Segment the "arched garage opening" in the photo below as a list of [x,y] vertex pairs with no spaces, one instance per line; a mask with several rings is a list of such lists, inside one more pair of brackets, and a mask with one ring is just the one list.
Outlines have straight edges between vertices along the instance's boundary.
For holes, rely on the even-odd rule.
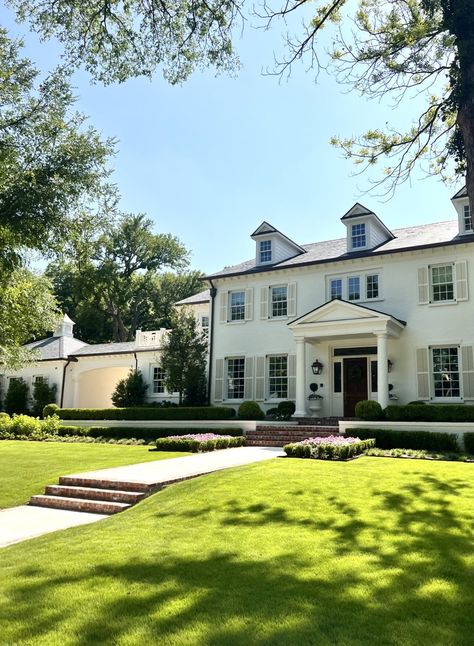
[[75,407],[82,408],[105,408],[113,406],[111,397],[117,385],[118,381],[126,377],[130,370],[130,366],[116,366],[114,367],[107,367],[88,370],[80,373],[77,378],[77,388],[75,400]]

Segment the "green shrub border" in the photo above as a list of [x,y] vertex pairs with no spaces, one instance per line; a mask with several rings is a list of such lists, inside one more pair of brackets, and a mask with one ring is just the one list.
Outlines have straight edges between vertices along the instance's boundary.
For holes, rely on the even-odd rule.
[[468,432],[463,435],[465,451],[470,454],[474,454],[474,432]]
[[229,435],[233,437],[243,437],[243,430],[239,428],[201,428],[197,429],[183,428],[160,428],[138,427],[105,427],[95,426],[86,428],[71,426],[60,426],[58,430],[58,435],[63,436],[86,436],[94,438],[100,437],[114,439],[142,439],[148,441],[154,441],[160,438],[165,438],[172,435],[185,435],[191,432],[202,433],[213,433],[219,435]]
[[44,412],[45,416],[49,416],[53,413],[57,414],[61,420],[126,420],[130,421],[141,420],[147,421],[158,420],[174,420],[178,421],[195,420],[220,420],[229,419],[235,416],[235,409],[226,407],[172,407],[168,408],[156,407],[104,408],[106,409],[72,408],[55,409],[50,406],[46,406]]
[[362,439],[371,438],[375,438],[375,447],[383,449],[401,448],[447,452],[458,452],[460,451],[457,435],[450,433],[435,432],[412,430],[371,429],[357,428],[352,428],[345,431],[345,436],[358,437]]
[[243,446],[246,438],[242,437],[221,438],[203,441],[188,438],[176,439],[169,439],[165,437],[157,440],[156,445],[157,450],[162,451],[185,452],[207,452],[216,450]]
[[329,443],[325,444],[311,444],[291,443],[284,446],[284,450],[288,457],[307,458],[329,460],[347,460],[355,457],[361,454],[366,450],[375,446],[375,440],[371,439],[363,439],[359,442],[343,445],[338,445]]

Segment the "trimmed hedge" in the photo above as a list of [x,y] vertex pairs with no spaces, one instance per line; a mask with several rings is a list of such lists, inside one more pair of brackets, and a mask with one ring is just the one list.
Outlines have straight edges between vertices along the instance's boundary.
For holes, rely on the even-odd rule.
[[257,402],[253,401],[247,401],[239,405],[238,411],[238,418],[245,420],[255,420],[257,421],[265,419],[265,414]]
[[368,421],[374,421],[379,420],[384,418],[384,412],[382,408],[378,402],[371,400],[364,400],[358,402],[355,407],[355,415],[359,418]]
[[189,452],[207,452],[216,450],[243,446],[245,439],[244,437],[224,437],[216,439],[212,439],[201,441],[196,439],[186,438],[178,439],[174,437],[172,438],[161,438],[156,441],[156,446],[158,451]]
[[[189,434],[191,429],[187,428],[178,429],[174,428],[152,428],[114,427],[89,427],[85,428],[70,426],[61,426],[58,430],[58,435],[63,436],[86,436],[94,438],[100,437],[114,439],[142,439],[146,441],[153,441],[164,437]],[[242,429],[235,428],[219,429],[202,428],[195,431],[201,433],[213,433],[217,435],[229,435],[233,437],[241,437],[243,433]]]
[[389,405],[385,410],[385,415],[388,421],[414,421],[453,422],[474,422],[474,406],[470,405],[442,404],[437,404],[427,405],[421,402],[417,402],[401,406]]
[[[131,407],[127,408],[107,408],[103,409],[75,408],[66,408],[53,410],[62,420],[169,420],[221,420],[231,418],[235,416],[235,412],[234,408],[220,407],[166,407],[161,408],[157,407]],[[45,407],[45,413],[49,411],[49,407]]]
[[351,437],[358,437],[362,439],[369,438],[375,438],[375,444],[377,448],[387,449],[398,448],[414,449],[434,451],[459,452],[459,446],[456,434],[421,431],[378,429],[369,429],[359,428],[346,431],[345,435]]
[[465,433],[463,436],[465,448],[466,452],[470,454],[474,454],[474,432],[468,432],[470,433]]
[[346,460],[361,454],[366,450],[376,445],[374,439],[363,439],[359,442],[355,442],[344,444],[320,443],[321,444],[297,443],[289,444],[283,447],[286,454],[291,457],[319,459],[332,460]]

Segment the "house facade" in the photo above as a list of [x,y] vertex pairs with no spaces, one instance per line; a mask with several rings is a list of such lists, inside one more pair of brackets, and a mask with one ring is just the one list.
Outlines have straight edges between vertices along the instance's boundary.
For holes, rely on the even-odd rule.
[[296,416],[307,416],[311,391],[320,396],[321,416],[352,417],[357,400],[372,399],[383,405],[421,400],[428,402],[458,403],[474,401],[474,307],[472,289],[474,282],[474,236],[467,194],[464,188],[451,199],[457,214],[457,219],[391,231],[372,211],[357,203],[340,219],[346,235],[340,239],[300,246],[265,221],[251,236],[255,243],[255,258],[207,277],[212,299],[210,366],[211,401],[216,404],[237,407],[243,400],[256,400],[265,411],[286,400],[296,401]]
[[[121,343],[87,344],[74,337],[74,323],[66,313],[51,337],[30,343],[27,347],[35,352],[36,358],[27,366],[17,371],[0,374],[0,402],[4,398],[11,380],[21,378],[27,383],[31,398],[36,380],[41,380],[56,388],[56,402],[62,407],[102,408],[113,406],[111,397],[119,380],[125,378],[131,369],[139,369],[148,386],[146,396],[147,403],[166,401],[178,402],[178,394],[167,392],[164,382],[164,373],[160,364],[161,345],[166,330],[145,331],[137,330],[134,341]],[[206,291],[175,304],[185,307],[195,314],[199,328],[206,332],[209,322],[209,293]]]

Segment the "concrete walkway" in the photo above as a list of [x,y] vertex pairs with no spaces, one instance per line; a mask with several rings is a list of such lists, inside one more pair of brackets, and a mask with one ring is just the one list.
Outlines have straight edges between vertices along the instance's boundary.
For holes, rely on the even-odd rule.
[[[281,449],[272,447],[241,447],[189,456],[80,473],[71,475],[87,480],[118,481],[134,482],[152,485],[166,484],[224,469],[258,462],[285,455]],[[103,515],[22,505],[11,509],[0,510],[0,548],[18,542],[62,529],[95,522],[107,517]]]

